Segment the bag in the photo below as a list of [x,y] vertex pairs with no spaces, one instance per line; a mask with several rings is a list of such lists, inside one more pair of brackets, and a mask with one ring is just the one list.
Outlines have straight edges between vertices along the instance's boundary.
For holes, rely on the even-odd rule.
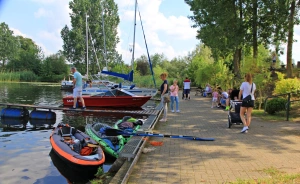
[[169,94],[164,94],[163,97],[163,102],[165,103],[169,103],[170,102],[170,98]]
[[252,97],[251,96],[252,92],[253,82],[252,84],[250,94],[244,98],[243,98],[242,102],[242,106],[245,107],[253,107],[254,104],[253,103]]

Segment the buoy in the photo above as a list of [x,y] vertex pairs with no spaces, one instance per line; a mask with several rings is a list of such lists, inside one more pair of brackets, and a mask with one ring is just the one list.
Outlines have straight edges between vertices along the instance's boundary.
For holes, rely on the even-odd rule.
[[51,125],[55,124],[56,120],[54,119],[49,119],[51,120],[47,119],[30,119],[29,121],[31,125],[43,125],[48,124],[46,125]]
[[48,120],[52,120],[56,119],[56,113],[51,111],[44,111],[38,110],[35,110],[31,111],[31,112],[29,116],[30,119],[35,119]]
[[13,108],[7,107],[9,108],[5,108],[1,110],[1,112],[0,116],[6,118],[23,118],[28,117],[29,113],[30,112],[26,109],[24,108],[20,109],[22,108]]

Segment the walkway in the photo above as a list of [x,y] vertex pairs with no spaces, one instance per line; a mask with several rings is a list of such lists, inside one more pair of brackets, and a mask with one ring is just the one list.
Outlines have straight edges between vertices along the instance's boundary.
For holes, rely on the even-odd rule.
[[[175,134],[190,135],[200,137],[214,137],[216,140],[212,142],[205,142],[182,139],[158,138],[151,138],[150,140],[164,141],[164,145],[149,153],[142,154],[134,168],[128,180],[128,184],[165,184],[182,184],[189,183],[193,184],[204,183],[224,183],[230,181],[236,181],[236,179],[252,179],[268,177],[262,170],[273,167],[288,173],[300,173],[300,145],[299,136],[300,128],[299,123],[281,122],[266,122],[257,118],[253,118],[251,128],[248,133],[244,134],[240,133],[242,125],[234,125],[229,129],[227,126],[227,112],[217,108],[211,109],[211,105],[210,98],[206,98],[198,96],[192,96],[190,101],[180,100],[180,107],[181,113],[169,113],[168,122],[164,123],[158,122],[155,128],[155,131],[166,134]],[[150,144],[145,147],[151,147]]]

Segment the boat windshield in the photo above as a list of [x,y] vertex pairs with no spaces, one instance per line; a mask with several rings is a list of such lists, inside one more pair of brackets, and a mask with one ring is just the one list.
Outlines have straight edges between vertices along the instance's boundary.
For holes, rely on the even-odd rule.
[[128,91],[116,89],[111,89],[113,90],[110,90],[104,93],[104,96],[133,96],[128,92],[129,93],[125,93]]

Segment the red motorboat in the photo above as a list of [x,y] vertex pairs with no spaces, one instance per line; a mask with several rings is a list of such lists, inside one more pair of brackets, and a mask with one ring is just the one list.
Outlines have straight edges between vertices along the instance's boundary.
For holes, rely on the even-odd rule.
[[[122,89],[112,89],[112,90],[102,93],[95,95],[82,96],[85,102],[86,107],[140,107],[146,103],[151,97],[152,96],[137,96],[134,94]],[[63,105],[66,106],[73,106],[73,96],[67,96],[63,98]],[[79,106],[83,106],[82,105],[79,99]]]

